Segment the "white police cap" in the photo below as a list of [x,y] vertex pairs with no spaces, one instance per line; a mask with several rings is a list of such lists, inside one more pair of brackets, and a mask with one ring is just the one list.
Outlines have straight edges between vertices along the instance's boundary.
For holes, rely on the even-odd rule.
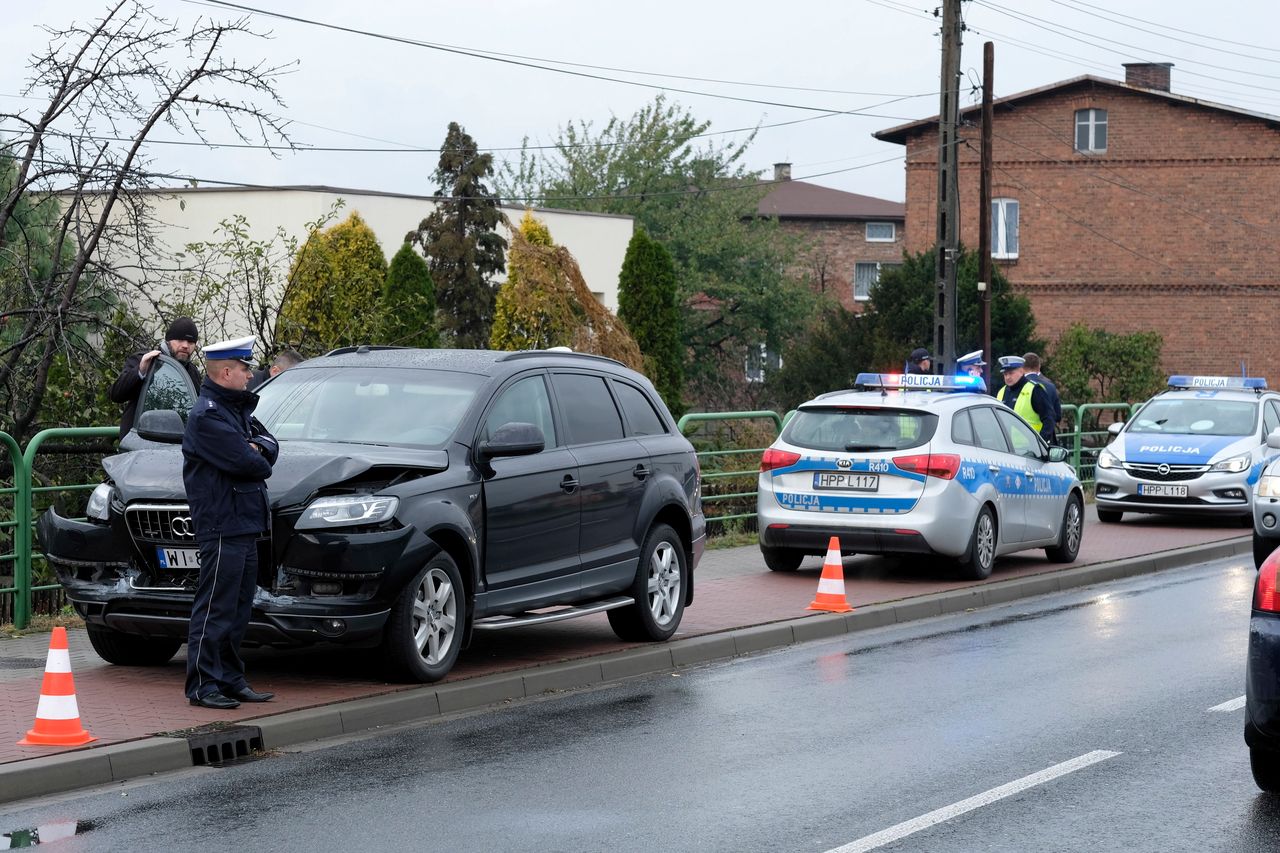
[[977,366],[985,366],[986,362],[982,360],[983,350],[978,350],[965,354],[957,359],[957,364],[962,367]]
[[999,358],[998,361],[1001,371],[1006,371],[1016,369],[1023,368],[1025,364],[1025,359],[1020,356],[1005,356]]
[[225,340],[205,346],[202,350],[205,360],[238,360],[252,366],[253,348],[257,338],[253,335],[241,338]]

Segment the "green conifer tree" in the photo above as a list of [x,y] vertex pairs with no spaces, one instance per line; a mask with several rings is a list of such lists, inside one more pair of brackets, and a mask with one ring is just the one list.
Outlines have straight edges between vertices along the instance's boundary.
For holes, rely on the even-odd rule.
[[635,338],[644,356],[645,368],[668,407],[678,417],[682,410],[684,345],[682,341],[681,322],[682,317],[677,276],[672,256],[661,243],[649,237],[643,229],[637,229],[627,248],[619,278],[619,316]]
[[395,254],[389,266],[382,295],[384,330],[382,337],[384,343],[429,348],[440,346],[436,313],[437,309],[435,286],[426,262],[407,241]]

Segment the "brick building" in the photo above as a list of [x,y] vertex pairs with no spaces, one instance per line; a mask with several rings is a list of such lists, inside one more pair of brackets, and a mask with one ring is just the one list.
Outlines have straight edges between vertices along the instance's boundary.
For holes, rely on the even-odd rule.
[[[1085,75],[994,101],[992,255],[1018,291],[1030,297],[1040,335],[1052,343],[1074,321],[1120,333],[1155,330],[1164,337],[1163,362],[1168,371],[1236,374],[1244,360],[1250,373],[1280,384],[1280,349],[1272,344],[1271,331],[1280,308],[1280,118],[1182,96],[1170,92],[1170,63],[1127,63],[1125,83]],[[882,130],[875,137],[906,146],[906,251],[916,252],[933,246],[937,183],[937,117]],[[977,245],[979,178],[980,108],[971,107],[962,112],[960,167],[961,240],[968,246]]]
[[816,291],[833,294],[847,308],[858,311],[868,297],[869,289],[886,266],[901,264],[904,239],[905,204],[843,191],[791,179],[790,163],[775,164],[775,185],[757,206],[757,215],[777,218],[783,231],[799,238],[804,246],[800,268],[794,272],[808,277]]

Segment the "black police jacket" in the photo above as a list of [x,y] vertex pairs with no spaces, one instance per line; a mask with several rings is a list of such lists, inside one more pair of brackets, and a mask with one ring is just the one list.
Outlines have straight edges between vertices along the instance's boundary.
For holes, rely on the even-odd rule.
[[[278,455],[278,442],[252,415],[259,397],[251,392],[224,388],[206,378],[187,422],[182,444],[184,461],[183,478],[197,541],[219,537],[263,533],[271,527],[266,483]],[[255,449],[250,441],[260,445],[262,451]]]

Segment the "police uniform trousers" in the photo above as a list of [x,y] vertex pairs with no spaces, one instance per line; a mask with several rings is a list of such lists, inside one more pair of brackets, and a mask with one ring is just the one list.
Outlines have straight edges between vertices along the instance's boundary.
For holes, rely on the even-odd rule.
[[257,534],[249,534],[198,541],[200,571],[188,634],[186,696],[195,699],[217,691],[229,695],[247,687],[240,647],[249,623],[258,574]]

